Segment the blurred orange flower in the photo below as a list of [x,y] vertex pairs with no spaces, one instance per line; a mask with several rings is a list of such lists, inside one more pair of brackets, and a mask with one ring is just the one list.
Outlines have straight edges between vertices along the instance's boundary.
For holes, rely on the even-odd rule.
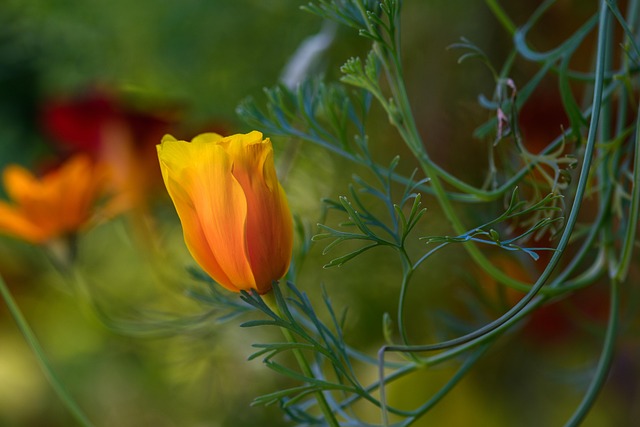
[[46,174],[40,180],[28,170],[18,165],[8,165],[3,172],[4,188],[14,203],[0,202],[0,232],[37,244],[45,243],[56,238],[72,234],[86,224],[91,217],[93,205],[102,194],[107,173],[105,168],[93,162],[85,155],[76,155],[56,169]]
[[263,294],[271,289],[273,281],[281,278],[288,271],[293,243],[293,223],[286,197],[276,175],[271,140],[263,138],[262,133],[256,131],[246,134],[238,134],[226,137],[211,133],[201,134],[190,142],[180,141],[167,135],[157,147],[164,182],[173,201],[181,221],[186,244],[193,257],[207,273],[223,287],[236,292],[253,289]]

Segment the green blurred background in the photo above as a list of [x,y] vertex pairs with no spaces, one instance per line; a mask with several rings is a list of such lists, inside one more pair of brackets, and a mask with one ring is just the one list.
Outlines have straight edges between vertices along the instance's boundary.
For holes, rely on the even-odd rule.
[[[303,40],[321,30],[322,20],[298,9],[304,1],[206,0],[4,0],[0,5],[0,167],[16,162],[38,169],[66,150],[47,127],[46,114],[61,99],[82,109],[91,99],[138,124],[140,116],[185,140],[206,129],[230,133],[249,131],[234,114],[238,101],[250,95],[262,101],[262,88],[276,84],[287,62]],[[81,235],[77,267],[109,316],[126,322],[129,334],[115,333],[104,326],[38,248],[0,236],[0,270],[64,382],[97,426],[287,426],[278,408],[249,407],[252,398],[291,384],[256,361],[247,362],[252,343],[280,339],[274,331],[239,329],[237,320],[178,332],[146,332],[132,326],[168,318],[186,318],[203,310],[185,291],[197,285],[184,269],[194,264],[184,246],[177,217],[161,187],[150,190],[151,214],[143,220],[121,216]],[[434,159],[466,180],[481,182],[485,168],[484,143],[470,138],[474,128],[489,116],[476,103],[478,93],[492,95],[492,75],[478,63],[457,64],[458,52],[445,49],[463,36],[485,49],[490,59],[500,65],[512,43],[481,0],[404,1],[403,28],[407,81],[420,127]],[[598,353],[603,331],[601,319],[582,319],[582,327],[566,326],[565,310],[543,319],[537,328],[521,328],[499,342],[464,381],[418,425],[467,426],[527,426],[560,425],[578,403]],[[316,296],[322,282],[338,308],[349,307],[346,341],[373,355],[382,341],[381,318],[385,311],[395,316],[399,266],[383,253],[368,253],[342,269],[320,270],[327,260],[315,246],[302,271],[298,287]],[[4,305],[0,305],[0,426],[69,426],[75,423],[50,388]],[[460,313],[470,294],[466,285],[475,271],[460,249],[441,254],[417,279],[410,302],[410,334],[430,340],[438,337],[440,313]],[[352,172],[365,173],[315,147],[303,145],[285,184],[293,211],[311,225],[320,219],[320,198],[346,194]],[[624,426],[639,418],[637,325],[629,325],[610,381],[585,426]],[[453,363],[414,376],[389,389],[391,398],[410,407],[421,403],[456,370]],[[581,1],[561,1],[546,24],[555,30],[534,35],[539,47],[553,46],[595,10]],[[349,29],[339,28],[336,40],[314,71],[335,79],[346,58],[365,54],[369,44]],[[405,171],[415,166],[380,112],[374,109],[369,132],[376,157],[383,163],[401,153]],[[447,233],[446,220],[428,199],[423,235]],[[516,23],[523,23],[537,2],[531,0],[507,7]],[[523,63],[517,68],[516,83],[521,85],[535,68]],[[555,133],[563,119],[561,110],[548,125]],[[275,137],[276,157],[290,142]],[[375,369],[362,372],[363,378],[375,379]],[[592,292],[597,299],[606,294],[597,285]],[[546,97],[540,98],[541,111],[548,110]],[[469,211],[471,219],[483,214]]]

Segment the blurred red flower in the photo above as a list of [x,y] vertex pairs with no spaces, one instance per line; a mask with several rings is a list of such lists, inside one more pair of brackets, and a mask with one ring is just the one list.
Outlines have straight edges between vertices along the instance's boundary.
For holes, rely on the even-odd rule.
[[112,172],[111,184],[122,210],[134,208],[144,209],[148,196],[157,188],[161,188],[161,174],[157,163],[155,146],[164,134],[168,133],[177,122],[178,114],[177,109],[151,105],[146,109],[136,108],[120,100],[116,95],[101,88],[79,96],[54,99],[45,104],[42,111],[42,123],[45,132],[56,144],[61,151],[69,153],[83,152],[108,165]]

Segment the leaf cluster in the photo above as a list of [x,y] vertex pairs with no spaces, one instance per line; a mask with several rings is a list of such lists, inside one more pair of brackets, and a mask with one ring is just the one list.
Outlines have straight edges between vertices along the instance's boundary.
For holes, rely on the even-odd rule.
[[556,201],[563,197],[552,192],[542,199],[530,204],[518,198],[518,188],[513,191],[508,208],[498,217],[461,235],[455,236],[435,236],[421,237],[428,243],[460,243],[473,242],[495,246],[510,251],[522,251],[535,260],[539,259],[538,251],[548,251],[554,249],[545,247],[525,247],[515,242],[524,241],[532,235],[542,233],[554,224],[563,222],[563,216],[547,216],[540,218],[533,224],[517,235],[507,239],[502,238],[494,226],[518,217],[529,215],[538,218],[540,212],[550,214],[561,212],[560,208],[556,206]]
[[[263,297],[254,292],[243,292],[241,297],[243,301],[266,315],[267,319],[254,320],[243,323],[241,327],[277,327],[284,331],[286,336],[293,337],[287,341],[253,345],[257,350],[248,359],[263,357],[263,361],[270,369],[304,384],[302,385],[282,390],[255,398],[254,405],[267,405],[277,403],[295,420],[318,423],[316,417],[310,413],[313,405],[312,393],[327,391],[337,391],[348,395],[353,393],[369,398],[367,393],[358,382],[351,361],[351,350],[346,346],[343,331],[346,315],[346,310],[338,317],[327,294],[323,292],[324,305],[329,317],[329,326],[321,320],[314,309],[307,295],[289,282],[286,287],[291,296],[285,296],[278,284],[274,284],[273,291],[274,302],[268,304]],[[298,372],[287,367],[277,360],[277,356],[286,352],[292,352],[296,358],[312,355],[313,361],[310,372]],[[324,374],[328,365],[333,372],[331,378]]]
[[[346,254],[333,259],[323,267],[327,268],[341,265],[374,247],[385,246],[403,250],[407,238],[427,210],[421,206],[421,194],[417,192],[417,188],[429,180],[413,181],[418,171],[414,171],[404,188],[396,204],[392,179],[393,173],[399,162],[399,157],[395,157],[384,171],[373,169],[378,185],[371,184],[355,175],[354,180],[357,185],[349,184],[349,197],[342,196],[336,201],[329,199],[323,200],[328,209],[336,210],[347,216],[347,220],[340,222],[339,227],[351,230],[349,231],[330,227],[324,224],[317,225],[323,231],[313,237],[314,241],[333,239],[323,250],[324,255],[342,243],[353,240],[369,242],[366,245]],[[380,205],[386,208],[386,215],[384,219],[364,202],[361,194],[369,195]]]

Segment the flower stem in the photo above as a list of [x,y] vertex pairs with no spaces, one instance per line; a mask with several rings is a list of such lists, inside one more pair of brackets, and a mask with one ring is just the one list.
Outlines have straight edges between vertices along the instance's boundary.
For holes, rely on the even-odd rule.
[[498,3],[497,0],[485,0],[485,2],[492,12],[496,18],[507,32],[512,36],[514,35],[517,30],[516,26],[513,22]]
[[17,325],[34,354],[45,376],[56,393],[63,403],[71,413],[79,424],[85,427],[92,427],[93,425],[79,407],[75,401],[68,392],[54,372],[39,342],[12,296],[2,277],[0,275],[0,293],[6,304]]
[[[321,389],[315,392],[319,407],[322,411],[329,426],[334,427],[338,427],[340,426]],[[311,368],[304,355],[300,349],[292,349],[294,356],[302,372],[306,377],[313,378],[315,377]],[[262,296],[263,300],[267,305],[277,316],[282,318],[282,313],[273,292],[273,291]],[[281,327],[281,330],[286,340],[290,343],[296,343],[297,341],[289,329]]]
[[610,306],[609,321],[602,350],[600,359],[598,363],[591,383],[588,388],[586,393],[577,409],[565,425],[565,427],[575,427],[579,426],[587,415],[594,403],[607,378],[613,359],[615,344],[616,334],[618,330],[620,302],[619,291],[619,287],[620,283],[614,279],[610,285],[611,299]]

